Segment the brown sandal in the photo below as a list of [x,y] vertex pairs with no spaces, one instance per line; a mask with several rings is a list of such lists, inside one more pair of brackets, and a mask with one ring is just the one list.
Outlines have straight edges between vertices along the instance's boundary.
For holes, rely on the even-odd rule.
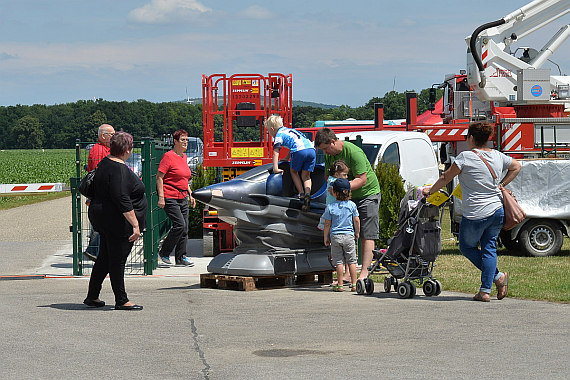
[[488,293],[478,292],[473,298],[474,301],[489,302],[490,302],[490,296]]
[[508,273],[504,271],[503,276],[503,280],[500,282],[495,282],[495,284],[497,288],[497,300],[501,300],[507,296],[508,288]]

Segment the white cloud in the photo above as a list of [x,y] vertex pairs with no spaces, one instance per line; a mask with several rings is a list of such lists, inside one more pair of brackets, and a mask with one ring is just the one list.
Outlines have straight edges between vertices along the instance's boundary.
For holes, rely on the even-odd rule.
[[200,14],[212,11],[212,10],[196,0],[151,0],[150,3],[131,11],[128,16],[129,20],[139,23],[158,24],[176,23],[190,18]]
[[244,18],[255,19],[270,19],[275,17],[275,14],[269,10],[265,8],[258,5],[253,5],[240,12],[239,13],[240,16]]
[[5,52],[1,52],[0,55],[0,61],[5,60],[13,59],[17,59],[19,57],[16,55],[12,55]]

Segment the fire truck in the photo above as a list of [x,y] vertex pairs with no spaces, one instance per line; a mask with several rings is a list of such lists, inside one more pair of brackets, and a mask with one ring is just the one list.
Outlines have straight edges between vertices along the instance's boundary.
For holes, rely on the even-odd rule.
[[[535,0],[500,19],[480,26],[465,40],[468,46],[466,70],[445,76],[444,82],[433,85],[430,91],[430,106],[428,111],[417,117],[416,93],[406,93],[407,119],[402,125],[386,125],[382,120],[381,105],[376,111],[374,124],[381,129],[423,131],[440,146],[440,160],[448,168],[456,155],[468,148],[465,138],[469,124],[474,121],[487,121],[496,127],[490,146],[522,161],[523,166],[521,173],[510,185],[527,209],[527,219],[511,231],[501,231],[500,239],[508,249],[524,251],[532,256],[544,256],[554,254],[560,250],[564,234],[568,236],[570,232],[570,116],[570,76],[551,74],[551,69],[542,67],[570,35],[570,24],[564,24],[540,50],[525,46],[514,48],[515,42],[570,13],[570,0]],[[460,200],[456,200],[451,208],[453,233],[457,233],[461,216]],[[360,128],[372,128],[372,121],[359,122]],[[443,89],[443,97],[436,102],[435,95],[438,88]],[[448,191],[456,185],[457,178]]]
[[[536,0],[498,20],[481,25],[465,40],[468,46],[466,70],[456,74],[447,75],[443,83],[434,85],[430,91],[430,111],[407,124],[407,128],[425,131],[432,141],[443,142],[440,156],[447,166],[451,165],[454,156],[467,149],[464,139],[469,122],[484,120],[495,126],[492,147],[522,161],[523,167],[520,174],[510,185],[525,208],[529,207],[526,220],[511,231],[502,231],[500,237],[506,247],[513,250],[521,250],[533,256],[544,256],[556,253],[562,246],[563,235],[569,236],[570,210],[568,204],[570,189],[570,76],[551,75],[551,69],[542,67],[570,35],[570,24],[564,24],[540,50],[525,46],[514,48],[515,42],[544,26],[548,25],[570,13],[570,0]],[[457,231],[460,212],[452,209],[454,231]],[[444,89],[444,96],[435,104],[435,91],[437,87]],[[415,115],[414,102],[408,101],[408,114]]]

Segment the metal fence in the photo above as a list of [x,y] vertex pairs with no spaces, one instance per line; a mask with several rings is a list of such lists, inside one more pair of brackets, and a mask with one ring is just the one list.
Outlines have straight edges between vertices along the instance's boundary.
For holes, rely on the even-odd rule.
[[[170,222],[163,209],[157,206],[158,199],[156,195],[156,175],[160,161],[164,153],[171,149],[171,145],[166,142],[145,138],[141,141],[135,141],[132,155],[126,163],[142,180],[145,186],[148,205],[146,229],[142,233],[142,238],[135,242],[126,264],[125,273],[133,275],[141,274],[150,275],[158,265],[157,254],[161,241],[170,228]],[[85,275],[90,274],[93,263],[84,252],[88,249],[92,252],[98,252],[98,242],[94,235],[88,219],[88,207],[86,203],[87,199],[80,194],[77,189],[80,180],[86,173],[88,154],[93,142],[78,142],[76,144],[76,176],[70,179],[72,198],[72,225],[71,229],[73,234],[73,275]]]

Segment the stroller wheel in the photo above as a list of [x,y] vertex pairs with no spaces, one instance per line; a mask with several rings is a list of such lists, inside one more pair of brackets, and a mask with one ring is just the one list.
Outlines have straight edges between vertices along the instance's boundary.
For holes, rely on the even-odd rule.
[[407,282],[403,282],[398,285],[397,291],[400,298],[409,298],[411,294],[411,284]]
[[387,276],[384,280],[384,291],[385,293],[389,293],[391,289],[392,285],[392,277]]
[[367,295],[371,295],[374,291],[374,284],[373,280],[369,278],[365,278],[364,281],[365,288],[365,292]]
[[434,295],[436,296],[440,295],[442,290],[442,286],[440,282],[438,280],[434,280],[434,281],[436,285],[436,291]]
[[423,291],[425,296],[430,297],[435,295],[437,291],[437,286],[434,280],[427,280],[423,285]]
[[356,290],[357,294],[361,295],[365,293],[365,287],[364,280],[360,279],[358,279],[356,283]]
[[414,283],[412,282],[409,283],[411,288],[411,293],[409,297],[409,298],[413,298],[416,294],[416,287]]

